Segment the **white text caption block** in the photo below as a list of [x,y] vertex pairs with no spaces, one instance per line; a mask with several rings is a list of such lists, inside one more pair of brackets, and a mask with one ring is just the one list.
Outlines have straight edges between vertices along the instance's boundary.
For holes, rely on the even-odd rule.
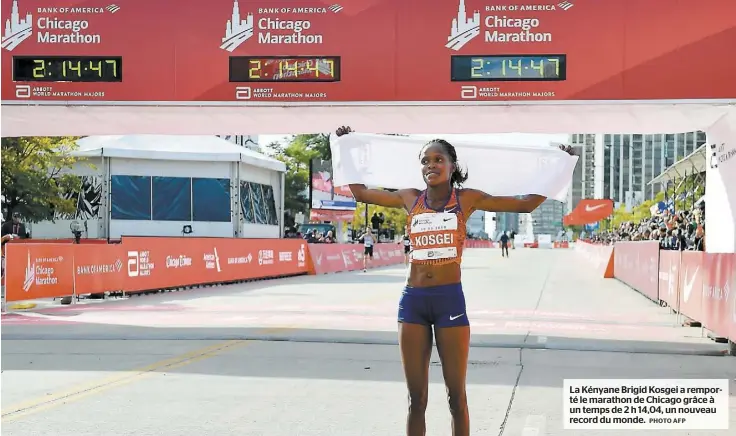
[[565,379],[563,391],[564,429],[645,429],[658,430],[663,429],[686,430],[725,430],[729,428],[729,387],[727,379]]

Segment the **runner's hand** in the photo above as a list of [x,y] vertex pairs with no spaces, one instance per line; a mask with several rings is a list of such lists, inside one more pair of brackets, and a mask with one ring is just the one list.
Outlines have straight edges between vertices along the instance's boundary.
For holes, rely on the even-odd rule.
[[348,126],[340,126],[336,131],[337,136],[339,137],[352,132],[354,131]]
[[560,144],[559,149],[565,152],[571,156],[575,156],[576,155],[573,147],[569,145],[561,145]]

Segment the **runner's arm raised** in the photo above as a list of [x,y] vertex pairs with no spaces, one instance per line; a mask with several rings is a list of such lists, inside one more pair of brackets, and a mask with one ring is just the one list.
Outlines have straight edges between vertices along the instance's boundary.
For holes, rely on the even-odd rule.
[[356,201],[364,203],[394,208],[406,208],[408,204],[412,204],[419,194],[417,189],[406,189],[393,192],[374,189],[368,189],[365,185],[359,184],[350,184],[349,187]]
[[478,210],[492,212],[506,212],[529,213],[533,211],[546,200],[546,197],[538,195],[527,195],[520,198],[501,196],[492,196],[482,191],[471,189],[464,189],[462,195],[461,204],[467,204],[473,210]]
[[[408,208],[407,204],[411,204],[415,201],[419,191],[415,189],[410,189],[400,190],[392,192],[375,189],[368,189],[365,185],[359,184],[350,184],[349,187],[356,201],[365,203],[394,208]],[[353,132],[352,128],[347,126],[341,126],[336,131],[336,135],[339,137]]]

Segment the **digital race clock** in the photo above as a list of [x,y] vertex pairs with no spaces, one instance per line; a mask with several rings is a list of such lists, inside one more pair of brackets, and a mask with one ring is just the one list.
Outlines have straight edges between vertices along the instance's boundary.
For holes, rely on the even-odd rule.
[[238,56],[229,58],[229,82],[340,82],[340,56],[318,56],[314,57],[302,56],[294,56],[244,57]]
[[566,55],[481,55],[477,56],[459,55],[451,57],[451,81],[561,81],[566,80]]
[[14,56],[12,76],[14,81],[27,82],[122,82],[122,57],[108,56]]

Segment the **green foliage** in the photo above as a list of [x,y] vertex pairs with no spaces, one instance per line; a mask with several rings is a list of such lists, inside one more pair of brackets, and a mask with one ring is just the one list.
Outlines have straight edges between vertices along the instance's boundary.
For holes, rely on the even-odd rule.
[[[404,209],[388,208],[369,204],[368,225],[370,225],[370,219],[374,213],[383,213],[385,221],[381,228],[392,229],[399,234],[403,234],[404,232],[407,221],[407,214]],[[364,229],[367,227],[365,217],[365,205],[360,203],[354,214],[352,225],[353,229]]]
[[646,201],[632,209],[631,212],[627,212],[625,206],[621,205],[614,213],[612,217],[613,225],[617,226],[626,221],[638,222],[652,216],[650,209],[651,207],[667,198],[678,197],[680,194],[692,191],[694,195],[682,200],[675,200],[675,211],[688,210],[704,193],[704,185],[702,180],[702,176],[693,175],[687,177],[684,182],[677,185],[669,185],[667,189],[656,194],[654,199]]
[[2,138],[2,207],[9,214],[19,212],[25,221],[34,222],[53,219],[54,212],[67,213],[74,213],[76,206],[74,200],[65,200],[62,195],[79,188],[79,177],[66,172],[77,160],[69,154],[76,148],[77,137],[18,137],[16,138]]

